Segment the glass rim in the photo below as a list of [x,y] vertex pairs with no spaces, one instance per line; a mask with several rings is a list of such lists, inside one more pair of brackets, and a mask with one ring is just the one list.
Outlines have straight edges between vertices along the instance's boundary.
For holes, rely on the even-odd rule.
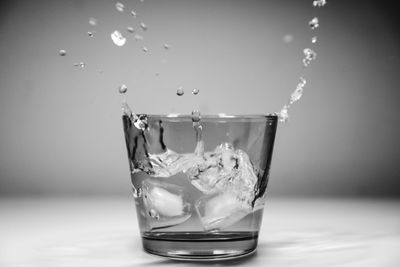
[[[253,121],[277,121],[278,115],[276,114],[249,114],[237,115],[220,113],[218,114],[207,114],[201,115],[201,120],[206,121],[222,121],[231,120],[236,121],[240,120]],[[172,114],[137,114],[138,116],[142,115],[146,115],[150,119],[160,119],[166,121],[181,121],[192,120],[192,115],[186,114],[170,113]]]

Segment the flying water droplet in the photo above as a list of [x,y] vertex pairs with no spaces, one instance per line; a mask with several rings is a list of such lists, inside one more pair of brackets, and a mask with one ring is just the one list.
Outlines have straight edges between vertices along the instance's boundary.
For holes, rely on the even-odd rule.
[[300,77],[300,81],[297,86],[293,93],[291,94],[290,101],[290,105],[297,101],[302,97],[303,91],[304,88],[306,84],[306,80],[302,77]]
[[134,28],[129,26],[128,28],[127,26],[127,30],[129,33],[133,33],[134,32]]
[[314,51],[309,48],[305,48],[303,51],[305,58],[304,56],[303,62],[303,64],[306,68],[313,60],[315,60],[317,55]]
[[144,46],[142,49],[143,52],[147,53],[148,52],[148,48]]
[[78,62],[80,63],[75,63],[74,66],[77,67],[84,68],[85,67],[85,63],[83,62]]
[[118,31],[116,30],[111,34],[111,38],[115,45],[119,46],[123,46],[126,42],[126,38]]
[[88,33],[87,33],[89,37],[93,37],[95,33],[96,32],[88,31]]
[[123,84],[119,86],[118,90],[120,94],[125,94],[127,92],[128,88],[125,84]]
[[134,38],[136,41],[138,40],[142,40],[145,38],[143,36],[139,34],[135,34],[134,37]]
[[312,37],[311,42],[313,43],[317,43],[317,36],[313,36],[315,37]]
[[309,25],[312,30],[313,30],[319,27],[319,19],[316,17],[314,17],[310,22],[309,20]]
[[67,52],[66,50],[62,49],[60,50],[59,51],[59,55],[62,56],[66,56]]
[[293,35],[289,34],[285,35],[283,38],[283,42],[285,43],[289,43],[293,42],[294,39]]
[[313,2],[313,6],[316,7],[324,7],[322,6],[326,5],[327,1],[325,0],[314,0]]
[[143,21],[142,23],[141,21],[140,26],[143,31],[145,31],[149,28],[147,26]]
[[135,11],[133,10],[129,13],[134,17],[138,16],[137,15]]
[[89,24],[93,26],[96,26],[97,24],[97,19],[93,17],[92,16],[89,20]]
[[192,90],[192,94],[195,95],[197,95],[199,93],[199,89],[196,89],[196,88]]
[[124,12],[125,7],[124,4],[123,4],[119,2],[118,1],[115,5],[116,9],[120,12]]
[[165,43],[163,46],[165,50],[169,50],[170,47],[169,44]]
[[184,95],[184,92],[183,87],[179,87],[176,92],[177,95],[180,96]]

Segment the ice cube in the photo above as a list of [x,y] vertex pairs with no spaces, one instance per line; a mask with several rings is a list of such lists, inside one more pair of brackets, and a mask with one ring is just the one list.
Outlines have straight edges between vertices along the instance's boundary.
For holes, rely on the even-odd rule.
[[167,150],[163,153],[159,154],[149,154],[149,158],[151,163],[153,167],[153,172],[152,176],[155,177],[166,178],[174,175],[180,172],[183,172],[200,161],[202,159],[194,154],[179,154],[169,149],[165,149]]
[[168,227],[183,223],[191,217],[191,205],[184,197],[182,188],[176,185],[150,180],[149,179],[142,182],[142,197],[147,215],[146,217],[151,228],[155,229]]
[[251,201],[254,196],[254,188],[258,179],[248,156],[245,152],[239,149],[235,150],[231,144],[226,143],[217,147],[214,152],[210,152],[204,153],[203,161],[189,168],[186,173],[194,186],[205,194],[213,194],[218,192],[231,191]]
[[234,194],[230,192],[226,192],[218,194],[209,195],[204,198],[200,199],[195,205],[196,210],[204,228],[209,231],[212,230],[219,230],[227,227],[232,225],[240,220],[252,211],[252,207],[245,202],[247,201],[243,201]]

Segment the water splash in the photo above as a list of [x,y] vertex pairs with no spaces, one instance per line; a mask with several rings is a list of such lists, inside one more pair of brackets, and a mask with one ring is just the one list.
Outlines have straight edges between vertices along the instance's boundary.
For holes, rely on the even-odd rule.
[[66,50],[62,49],[60,50],[59,51],[59,55],[62,56],[66,56],[67,52]]
[[127,26],[127,31],[130,33],[134,33],[135,29],[134,31],[134,28],[129,26],[128,28]]
[[127,92],[128,88],[125,84],[123,84],[119,86],[118,90],[120,94],[125,94]]
[[319,27],[319,19],[316,17],[315,17],[310,21],[309,22],[309,27],[313,30]]
[[184,92],[183,87],[179,87],[176,92],[177,95],[180,96],[184,95]]
[[280,112],[277,114],[279,118],[279,121],[282,122],[287,122],[289,118],[289,116],[288,111],[290,107],[288,105],[284,105]]
[[201,118],[201,114],[199,110],[194,110],[193,109],[191,119],[192,117],[193,127],[194,128],[196,135],[196,147],[194,153],[194,154],[198,156],[202,156],[204,153],[204,142],[202,139],[202,131]]
[[117,30],[116,30],[111,34],[111,38],[115,45],[120,46],[121,46],[125,45],[126,41],[127,41],[125,37]]
[[199,89],[196,89],[196,88],[192,90],[192,94],[195,95],[199,94]]
[[150,209],[149,212],[149,216],[157,220],[159,219],[159,215],[158,214],[154,209]]
[[325,0],[314,0],[313,2],[313,6],[316,7],[324,7],[322,6],[326,5],[327,1]]
[[118,1],[115,5],[115,9],[116,7],[117,11],[122,12],[124,12],[125,7],[124,4],[123,4],[119,2]]
[[297,86],[293,93],[291,94],[290,101],[290,105],[297,101],[301,98],[303,94],[303,90],[307,82],[306,81],[303,77],[300,77],[300,81]]
[[94,37],[95,32],[89,31],[87,33],[89,37]]
[[310,65],[312,61],[316,59],[317,54],[313,50],[309,48],[305,48],[303,51],[305,57],[304,57],[303,61],[303,65],[306,67]]

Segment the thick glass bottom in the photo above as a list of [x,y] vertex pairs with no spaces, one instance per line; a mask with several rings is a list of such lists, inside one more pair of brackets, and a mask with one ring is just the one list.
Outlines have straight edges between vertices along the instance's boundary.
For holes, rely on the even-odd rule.
[[241,232],[145,232],[142,237],[143,247],[146,252],[160,256],[178,260],[203,261],[209,261],[226,260],[238,258],[250,255],[256,250],[258,239],[258,232],[250,232],[245,231]]

